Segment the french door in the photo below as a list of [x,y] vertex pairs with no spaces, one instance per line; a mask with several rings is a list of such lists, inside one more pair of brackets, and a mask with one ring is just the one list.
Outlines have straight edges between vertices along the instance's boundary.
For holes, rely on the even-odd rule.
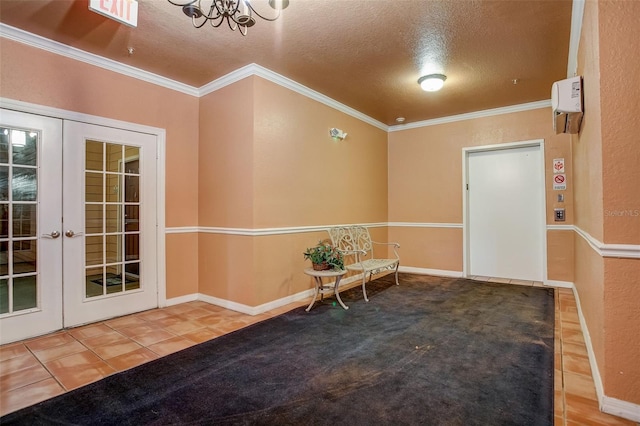
[[157,289],[156,224],[156,136],[72,121],[61,120],[2,110],[0,132],[0,208],[3,216],[0,237],[0,322],[2,343],[26,338],[62,328],[96,321],[156,307],[158,303]]

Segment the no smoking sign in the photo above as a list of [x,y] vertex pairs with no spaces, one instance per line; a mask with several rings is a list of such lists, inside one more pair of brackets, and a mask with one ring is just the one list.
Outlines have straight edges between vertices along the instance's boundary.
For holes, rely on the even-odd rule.
[[553,189],[556,190],[566,190],[566,175],[564,174],[555,174],[553,178]]

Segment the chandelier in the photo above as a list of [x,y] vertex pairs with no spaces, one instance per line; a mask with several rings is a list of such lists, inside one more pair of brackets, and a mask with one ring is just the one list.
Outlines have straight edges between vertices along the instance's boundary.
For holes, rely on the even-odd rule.
[[269,21],[274,21],[279,18],[281,11],[289,5],[289,0],[268,0],[268,4],[275,10],[275,16],[271,17],[265,16],[257,11],[251,3],[251,0],[205,0],[204,3],[211,2],[210,6],[201,7],[202,0],[195,0],[179,2],[168,0],[172,5],[182,7],[184,14],[191,18],[194,27],[200,28],[209,22],[211,26],[216,28],[220,26],[226,21],[230,29],[235,31],[237,28],[244,37],[247,33],[247,29],[255,25],[256,21],[254,15],[262,19]]

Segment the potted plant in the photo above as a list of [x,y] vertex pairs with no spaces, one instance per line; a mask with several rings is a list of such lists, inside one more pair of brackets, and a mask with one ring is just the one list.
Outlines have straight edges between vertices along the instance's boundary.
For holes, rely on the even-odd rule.
[[334,247],[327,241],[319,241],[317,245],[313,247],[307,248],[303,254],[305,259],[310,259],[314,270],[344,269],[344,258],[342,253],[338,249]]

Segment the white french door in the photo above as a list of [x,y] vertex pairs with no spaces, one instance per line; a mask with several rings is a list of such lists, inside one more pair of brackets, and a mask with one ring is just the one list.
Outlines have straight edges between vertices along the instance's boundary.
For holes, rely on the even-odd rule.
[[73,326],[152,308],[158,306],[156,266],[156,189],[155,185],[156,165],[156,137],[151,135],[72,121],[64,121],[63,171],[64,301],[64,326]]
[[27,337],[39,335],[62,328],[62,193],[60,184],[62,179],[62,120],[20,113],[2,109],[0,113],[0,343],[6,343]]
[[47,333],[59,329],[114,317],[158,306],[156,191],[157,143],[154,135],[16,112],[2,109],[0,120],[0,342],[5,343]]

